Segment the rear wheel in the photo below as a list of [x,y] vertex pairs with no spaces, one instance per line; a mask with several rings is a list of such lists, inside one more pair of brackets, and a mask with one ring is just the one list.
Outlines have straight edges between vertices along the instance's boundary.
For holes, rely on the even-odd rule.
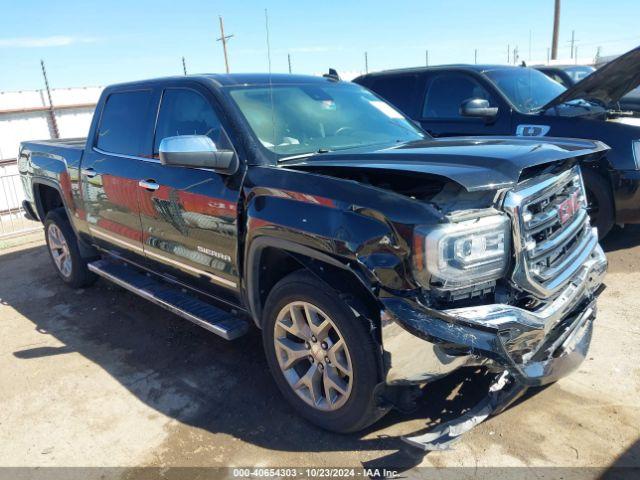
[[296,272],[281,280],[273,289],[266,302],[263,329],[263,342],[270,369],[283,395],[299,414],[321,427],[329,430],[346,433],[363,429],[383,416],[387,410],[377,406],[374,392],[378,382],[378,348],[361,318],[355,316],[350,308],[319,280],[305,272]]
[[588,206],[587,207],[592,225],[598,228],[598,233],[599,239],[603,239],[609,232],[613,226],[615,221],[615,214],[613,197],[609,183],[602,175],[590,169],[585,168],[582,172],[586,190]]
[[82,258],[79,252],[76,235],[70,224],[63,208],[59,208],[49,212],[46,216],[44,224],[46,241],[52,261],[60,278],[67,284],[72,287],[77,288],[87,286],[95,282],[97,278],[95,274],[88,270],[86,260]]

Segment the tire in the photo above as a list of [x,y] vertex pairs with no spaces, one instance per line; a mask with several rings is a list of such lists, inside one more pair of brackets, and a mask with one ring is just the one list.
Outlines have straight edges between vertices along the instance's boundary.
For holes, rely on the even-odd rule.
[[600,241],[609,233],[615,222],[615,212],[612,192],[609,182],[601,175],[595,171],[587,168],[583,168],[582,172],[587,195],[588,207],[590,217],[592,225],[598,228],[598,234]]
[[79,288],[88,286],[94,283],[98,277],[88,269],[86,260],[80,255],[76,236],[70,224],[65,211],[62,207],[57,209],[52,210],[46,215],[44,225],[45,235],[50,257],[58,275],[66,284],[74,288]]
[[[380,350],[370,333],[368,326],[325,284],[306,271],[298,271],[289,275],[276,284],[270,293],[265,305],[263,321],[263,343],[270,370],[282,394],[300,415],[323,429],[341,433],[347,433],[361,430],[375,422],[387,413],[388,409],[377,406],[375,390],[379,380],[378,370]],[[293,329],[291,307],[305,318],[312,317],[325,327],[327,318],[332,325],[326,336],[318,329],[315,344],[309,329],[307,337],[307,344],[298,342],[300,338],[284,329],[285,324],[292,324],[288,329]],[[311,389],[303,387],[295,391],[292,385],[311,371],[321,376],[318,402],[313,402]],[[293,344],[302,356],[287,370],[280,366],[288,357],[281,346],[283,341]],[[341,389],[333,389],[332,385],[339,385]],[[343,373],[350,368],[350,376]],[[347,348],[338,350],[341,344]],[[279,347],[275,347],[277,338]]]

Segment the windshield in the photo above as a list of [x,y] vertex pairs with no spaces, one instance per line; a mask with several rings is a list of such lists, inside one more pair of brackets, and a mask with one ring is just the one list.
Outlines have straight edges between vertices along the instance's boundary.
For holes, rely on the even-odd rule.
[[538,110],[566,90],[563,86],[551,79],[543,73],[532,68],[506,68],[486,71],[484,72],[500,91],[509,99],[516,109],[524,113],[530,113]]
[[580,81],[592,73],[596,70],[594,67],[588,66],[573,66],[571,67],[565,67],[564,69],[566,73],[570,76],[574,84]]
[[355,84],[338,82],[323,84],[293,84],[266,86],[242,86],[229,88],[231,96],[248,122],[250,127],[263,146],[280,156],[289,156],[345,149],[369,145],[402,143],[422,139],[426,136],[402,114],[367,90]]

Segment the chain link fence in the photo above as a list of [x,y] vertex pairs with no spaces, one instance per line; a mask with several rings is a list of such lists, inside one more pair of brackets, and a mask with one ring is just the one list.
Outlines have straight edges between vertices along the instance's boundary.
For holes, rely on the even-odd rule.
[[42,227],[40,223],[26,219],[24,215],[24,210],[22,204],[24,197],[22,185],[16,162],[15,160],[0,160],[0,239],[6,238],[36,231]]

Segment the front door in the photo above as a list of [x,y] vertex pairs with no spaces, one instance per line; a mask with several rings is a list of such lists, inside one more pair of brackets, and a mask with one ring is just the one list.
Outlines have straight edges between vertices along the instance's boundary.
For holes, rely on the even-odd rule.
[[146,162],[152,167],[140,179],[146,182],[138,191],[145,254],[149,262],[155,265],[154,269],[213,296],[236,303],[239,293],[239,285],[237,239],[238,232],[237,211],[242,176],[241,171],[233,175],[222,175],[208,169],[166,166],[159,162],[159,144],[164,137],[186,135],[208,135],[219,149],[232,149],[231,143],[223,128],[209,93],[194,84],[193,88],[176,87],[163,89],[153,145],[154,162]]
[[82,192],[86,218],[90,234],[97,245],[113,252],[128,260],[144,261],[141,227],[138,200],[138,180],[149,167],[148,159],[151,153],[151,139],[153,128],[154,95],[152,89],[136,89],[129,91],[117,91],[106,97],[95,138],[91,147],[86,150],[83,158],[81,176]]
[[[420,115],[420,124],[431,135],[437,137],[454,136],[497,135],[509,135],[510,126],[509,109],[496,96],[491,94],[488,88],[477,78],[465,72],[440,72],[430,76],[427,80],[423,103]],[[498,116],[490,120],[463,116],[460,112],[460,108],[463,102],[470,99],[486,99],[492,107],[498,107]]]

